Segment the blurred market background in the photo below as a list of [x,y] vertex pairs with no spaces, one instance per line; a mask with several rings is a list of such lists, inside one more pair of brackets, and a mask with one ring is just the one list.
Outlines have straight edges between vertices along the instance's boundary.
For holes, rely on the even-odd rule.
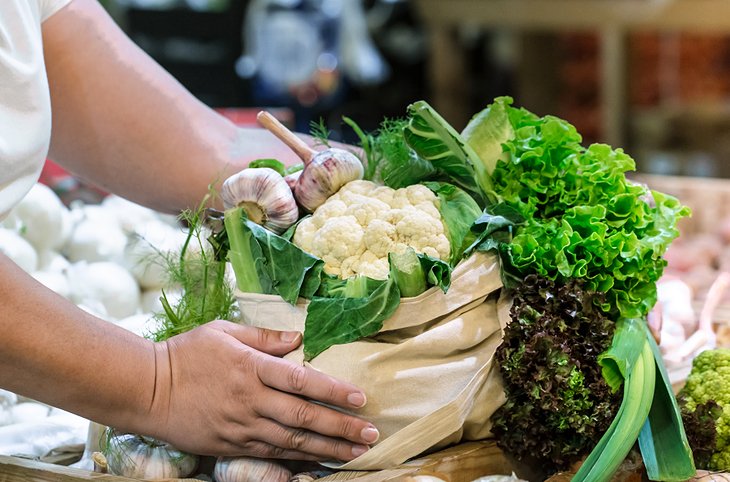
[[109,12],[133,39],[203,101],[244,123],[250,122],[249,108],[274,107],[300,131],[307,131],[312,120],[324,119],[336,138],[354,142],[353,134],[342,128],[341,116],[349,116],[368,129],[375,128],[382,117],[402,116],[409,102],[426,98],[457,128],[496,95],[511,95],[520,104],[540,114],[556,114],[574,123],[587,142],[601,141],[623,146],[636,158],[640,170],[653,173],[710,177],[730,177],[726,161],[730,148],[730,2],[722,0],[588,0],[583,2],[552,0],[102,0]]

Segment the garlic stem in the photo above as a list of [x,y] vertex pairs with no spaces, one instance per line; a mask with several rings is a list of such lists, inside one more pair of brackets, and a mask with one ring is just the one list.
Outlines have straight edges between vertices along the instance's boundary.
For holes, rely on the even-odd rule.
[[301,158],[305,165],[308,165],[317,153],[301,139],[288,129],[272,115],[265,111],[260,111],[257,116],[257,120],[261,126],[268,130],[288,146],[297,156]]
[[338,148],[329,148],[322,151],[315,151],[268,113],[263,111],[258,114],[257,119],[262,127],[266,128],[293,150],[304,162],[304,167],[295,183],[292,178],[287,180],[288,185],[292,188],[295,197],[300,206],[307,212],[312,212],[328,198],[334,194],[344,185],[351,181],[363,178],[363,167],[361,161],[352,153],[346,150]]

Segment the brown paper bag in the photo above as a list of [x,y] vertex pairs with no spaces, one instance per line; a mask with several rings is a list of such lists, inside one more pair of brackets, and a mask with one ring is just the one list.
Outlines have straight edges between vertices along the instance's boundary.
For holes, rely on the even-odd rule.
[[[484,253],[477,253],[454,268],[450,290],[445,294],[435,287],[417,297],[403,299],[392,317],[385,321],[382,330],[375,336],[344,345],[332,346],[306,364],[339,379],[348,381],[363,389],[368,397],[368,404],[356,413],[374,424],[381,433],[380,441],[362,456],[337,468],[351,470],[374,470],[392,467],[424,452],[463,440],[480,440],[490,436],[490,416],[505,400],[498,368],[493,356],[501,341],[503,331],[498,310],[508,305],[508,300],[498,300],[501,284],[497,257]],[[249,294],[237,292],[243,323],[268,329],[304,331],[307,300],[293,306],[274,295]],[[293,361],[304,364],[302,347],[286,356]]]

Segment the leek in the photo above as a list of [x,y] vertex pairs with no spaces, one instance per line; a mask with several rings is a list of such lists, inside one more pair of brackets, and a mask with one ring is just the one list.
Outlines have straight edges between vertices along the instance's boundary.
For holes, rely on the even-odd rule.
[[684,481],[694,476],[696,472],[692,452],[685,433],[679,408],[657,345],[647,328],[645,328],[647,342],[651,348],[655,363],[657,378],[651,410],[639,436],[639,444],[649,480],[674,481]]
[[608,482],[631,450],[635,443],[651,409],[654,391],[656,370],[654,357],[650,346],[647,340],[644,344],[634,367],[625,379],[624,388],[624,397],[618,412],[611,425],[572,480],[574,482]]

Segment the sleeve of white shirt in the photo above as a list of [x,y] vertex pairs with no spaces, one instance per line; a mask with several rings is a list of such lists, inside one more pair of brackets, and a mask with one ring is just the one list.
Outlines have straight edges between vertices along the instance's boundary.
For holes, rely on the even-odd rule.
[[70,3],[72,0],[38,0],[40,8],[41,18],[42,22],[46,20],[54,14],[63,7]]

